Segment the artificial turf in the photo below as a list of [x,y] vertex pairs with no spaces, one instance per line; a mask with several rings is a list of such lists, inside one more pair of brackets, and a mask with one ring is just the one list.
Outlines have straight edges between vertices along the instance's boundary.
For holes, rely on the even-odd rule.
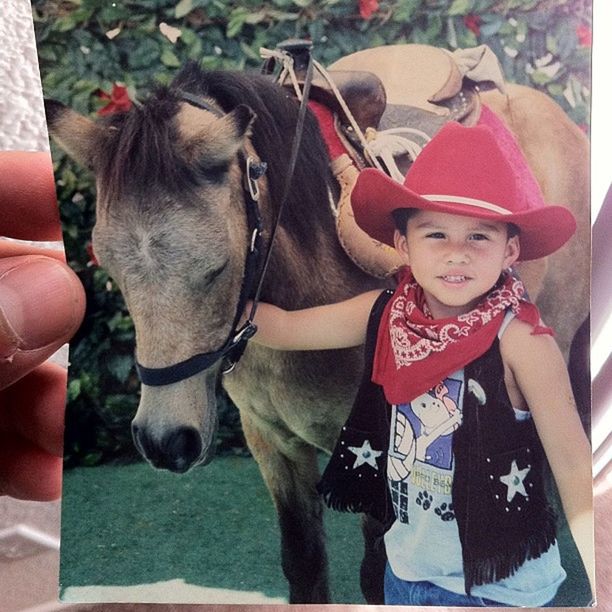
[[[105,465],[93,468],[77,468],[66,471],[64,481],[60,583],[63,591],[69,587],[89,585],[113,585],[117,586],[162,582],[182,577],[188,584],[247,592],[256,591],[271,597],[287,598],[287,585],[281,570],[279,534],[273,505],[253,459],[242,457],[219,457],[207,466],[179,476],[157,471],[142,463],[122,466]],[[358,516],[327,512],[326,522],[334,599],[340,602],[363,602],[358,585],[359,564],[362,545]]]
[[[122,586],[170,581],[179,578],[190,584],[239,592],[259,592],[269,597],[287,598],[287,585],[281,570],[278,529],[274,510],[254,460],[246,457],[219,457],[207,466],[180,476],[154,470],[142,463],[127,465],[107,465],[91,468],[77,468],[66,471],[64,481],[60,582],[62,592],[68,588],[89,585],[107,585]],[[359,587],[359,569],[362,547],[359,516],[328,511],[325,518],[333,600],[337,603],[364,603]],[[588,588],[582,567],[565,527],[561,527],[560,546],[568,578],[562,586],[555,602],[558,606],[586,605]]]

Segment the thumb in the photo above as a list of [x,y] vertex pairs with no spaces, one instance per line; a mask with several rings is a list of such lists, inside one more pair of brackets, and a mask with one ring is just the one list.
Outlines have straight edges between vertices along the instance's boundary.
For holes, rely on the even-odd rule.
[[66,342],[77,330],[83,317],[85,302],[84,290],[75,274],[64,264],[54,259],[37,255],[28,255],[0,259],[0,389],[7,387],[43,362]]

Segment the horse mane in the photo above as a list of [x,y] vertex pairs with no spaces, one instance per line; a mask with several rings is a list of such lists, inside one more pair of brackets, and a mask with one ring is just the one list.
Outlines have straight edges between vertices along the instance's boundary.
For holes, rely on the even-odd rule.
[[[195,188],[205,181],[215,180],[214,172],[187,164],[175,148],[180,137],[172,120],[178,111],[181,92],[187,92],[215,100],[224,112],[229,112],[240,104],[247,104],[256,114],[251,140],[260,158],[268,164],[267,177],[273,214],[278,212],[289,169],[289,160],[299,105],[268,77],[257,74],[227,71],[205,71],[194,62],[188,62],[168,87],[159,87],[141,104],[124,113],[118,113],[101,120],[108,128],[109,137],[100,145],[96,162],[109,207],[120,191],[148,195],[156,183],[176,194]],[[314,116],[307,112],[299,155],[282,219],[282,226],[303,243],[315,242],[322,225],[334,224],[329,209],[328,187],[333,185],[327,151]],[[144,197],[142,206],[155,206],[156,197]]]

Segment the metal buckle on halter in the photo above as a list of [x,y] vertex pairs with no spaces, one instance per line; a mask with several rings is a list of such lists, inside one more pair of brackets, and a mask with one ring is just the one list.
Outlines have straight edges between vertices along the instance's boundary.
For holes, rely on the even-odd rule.
[[245,180],[250,195],[253,201],[258,202],[260,194],[259,187],[257,182],[265,173],[267,169],[267,163],[259,161],[248,155],[246,162],[246,169]]
[[251,320],[247,320],[241,329],[237,331],[234,337],[232,344],[234,345],[238,343],[243,340],[248,340],[254,336],[257,331],[257,327]]
[[258,237],[260,232],[258,228],[255,228],[252,233],[250,244],[250,251],[251,253],[255,251],[257,240]]
[[237,361],[233,361],[228,358],[225,358],[221,369],[222,374],[225,375],[232,373],[235,368],[237,364]]
[[[225,375],[231,373],[235,368],[243,353],[248,341],[257,332],[257,327],[251,320],[247,320],[241,329],[237,331],[225,356],[222,368],[222,373]],[[235,351],[238,353],[235,357],[231,354]]]

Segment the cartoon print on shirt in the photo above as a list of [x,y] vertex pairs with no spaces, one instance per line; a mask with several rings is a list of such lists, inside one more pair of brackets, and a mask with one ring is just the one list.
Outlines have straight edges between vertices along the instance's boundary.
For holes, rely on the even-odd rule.
[[393,481],[405,480],[411,472],[415,460],[449,470],[452,468],[452,432],[458,428],[462,420],[462,410],[458,407],[462,381],[448,378],[429,392],[422,395],[409,404],[402,404],[393,408],[392,419],[392,438],[388,455],[388,478]]
[[444,521],[454,520],[454,513],[451,507],[441,503],[450,493],[453,466],[452,435],[462,422],[462,390],[463,382],[462,378],[448,378],[428,392],[418,397],[410,403],[393,406],[391,420],[391,432],[387,463],[387,476],[390,482],[392,502],[398,519],[401,523],[409,523],[409,498],[415,496],[415,502],[424,512],[437,505],[436,515]]
[[416,454],[416,437],[414,429],[404,413],[394,406],[392,412],[391,441],[388,453],[387,470],[387,476],[391,481],[398,482],[406,480],[411,473]]
[[433,501],[433,497],[426,491],[420,491],[417,496],[416,503],[420,506],[426,511],[430,508]]
[[444,382],[436,386],[433,390],[434,397],[429,393],[424,394],[411,403],[412,412],[417,418],[420,424],[420,431],[416,439],[416,457],[419,461],[433,465],[440,463],[439,467],[448,467],[443,464],[447,462],[450,469],[450,438],[445,441],[449,443],[437,449],[428,450],[439,438],[449,435],[459,427],[462,419],[462,413],[455,400],[449,396],[448,388]]
[[439,516],[442,521],[451,521],[455,519],[455,515],[453,505],[452,503],[446,504],[448,503],[443,503],[439,506],[434,509],[435,513]]

